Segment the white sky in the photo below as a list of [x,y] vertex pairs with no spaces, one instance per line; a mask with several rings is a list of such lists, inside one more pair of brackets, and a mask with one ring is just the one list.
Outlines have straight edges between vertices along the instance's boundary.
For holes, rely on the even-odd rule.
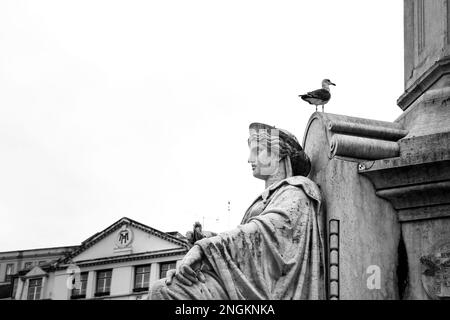
[[[395,100],[403,93],[403,1],[320,0],[298,1],[229,0],[99,1],[36,1],[0,0],[0,251],[80,244],[83,240],[125,216],[163,231],[177,230],[184,234],[196,220],[204,221],[207,230],[223,231],[238,224],[246,208],[264,188],[263,182],[252,177],[247,148],[248,125],[252,122],[263,122],[291,131],[302,141],[306,123],[315,108],[298,99],[298,94],[319,88],[322,78],[329,78],[338,85],[332,88],[332,99],[326,107],[327,112],[391,121],[401,114]],[[227,214],[227,200],[231,200],[231,216]]]

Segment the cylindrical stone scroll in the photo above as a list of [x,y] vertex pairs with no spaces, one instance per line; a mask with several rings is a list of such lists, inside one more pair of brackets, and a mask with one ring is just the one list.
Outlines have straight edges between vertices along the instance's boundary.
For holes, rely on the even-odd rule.
[[350,120],[339,120],[337,119],[328,121],[327,126],[328,130],[333,132],[365,137],[371,138],[369,137],[385,140],[396,141],[404,137],[408,134],[408,131],[401,128],[399,124],[393,123],[387,123],[385,122],[381,123],[374,121],[369,122],[371,123],[348,121]]
[[399,146],[397,142],[352,136],[340,134],[334,134],[331,140],[330,147],[330,158],[337,156],[341,156],[359,159],[373,160],[397,157],[399,154]]

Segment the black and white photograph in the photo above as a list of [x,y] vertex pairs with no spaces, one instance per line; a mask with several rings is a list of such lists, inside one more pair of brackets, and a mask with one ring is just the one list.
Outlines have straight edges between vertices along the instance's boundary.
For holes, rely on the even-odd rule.
[[279,0],[187,0],[0,0],[0,304],[21,300],[64,300],[79,309],[81,301],[140,300],[130,303],[150,306],[157,301],[162,313],[175,319],[208,318],[219,315],[278,316],[284,311],[280,300],[450,300],[450,0],[321,0],[309,1]]

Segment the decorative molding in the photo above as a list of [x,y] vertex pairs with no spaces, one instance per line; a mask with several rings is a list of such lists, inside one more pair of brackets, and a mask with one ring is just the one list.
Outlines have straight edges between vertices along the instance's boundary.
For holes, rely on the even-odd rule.
[[450,151],[444,152],[430,152],[421,154],[405,155],[402,157],[373,161],[365,161],[360,163],[358,168],[359,173],[368,177],[373,183],[376,189],[379,190],[403,186],[409,186],[418,184],[450,180]]
[[446,57],[437,61],[425,72],[401,95],[397,101],[397,105],[404,111],[408,109],[413,103],[429,89],[443,76],[450,73],[450,57]]
[[117,247],[115,251],[116,252],[125,249],[131,249],[129,248],[133,242],[134,238],[134,234],[132,230],[129,225],[125,223],[121,227],[117,235],[116,236],[115,243]]
[[365,159],[369,160],[374,159],[379,159],[390,158],[398,156],[400,150],[398,144],[395,142],[355,136],[348,135],[334,134],[331,140],[330,149],[330,158],[337,156],[347,157],[359,159]]
[[[119,256],[114,256],[102,258],[85,260],[75,261],[71,263],[75,264],[80,267],[94,266],[99,265],[104,265],[123,262],[144,260],[165,257],[181,255],[185,255],[189,249],[178,248],[180,249],[174,249],[171,251],[162,251],[164,252],[157,251],[146,253],[139,253],[127,255]],[[64,262],[66,263],[62,263],[57,266],[57,270],[63,270],[67,268],[68,261]]]
[[421,257],[420,259],[422,270],[422,285],[428,296],[432,299],[439,300],[441,299],[446,300],[450,299],[450,239],[433,246],[430,254]]
[[406,186],[400,186],[398,187],[380,190],[376,192],[378,196],[389,200],[395,209],[401,209],[422,207],[426,206],[450,203],[450,181],[442,181],[440,182],[436,182]]
[[25,274],[20,276],[21,279],[28,279],[39,278],[48,277],[48,272],[45,271],[38,266],[35,266],[35,267]]
[[413,208],[403,209],[398,211],[398,217],[400,222],[423,220],[436,219],[441,218],[450,217],[450,204],[445,204],[443,205],[439,205],[424,207]]
[[424,0],[418,0],[416,1],[417,5],[416,15],[417,19],[417,47],[418,57],[420,57],[425,47],[426,42],[425,17],[425,7]]
[[446,38],[447,44],[450,44],[450,9],[449,2],[447,1],[445,1],[446,9],[446,20],[447,18],[446,25]]
[[390,141],[396,141],[404,137],[408,134],[408,131],[403,129],[401,125],[397,123],[353,117],[341,116],[328,120],[327,127],[330,132],[352,135],[359,135],[365,137],[385,140]]
[[328,300],[339,300],[340,296],[339,287],[340,284],[339,279],[339,246],[340,230],[339,232],[340,224],[339,226],[340,221],[336,219],[331,219],[329,222],[328,247]]
[[[316,120],[320,121],[324,127],[329,147],[329,158],[341,157],[348,161],[361,160],[374,160],[395,157],[399,155],[400,149],[397,141],[405,136],[409,133],[398,123],[375,120],[325,113],[319,113],[317,112],[312,115],[307,126],[305,138],[312,123]],[[305,145],[305,140],[302,144]]]
[[[48,248],[51,249],[56,249],[54,250],[62,249],[66,249],[59,252],[55,252],[51,253],[47,251],[48,252],[30,254],[27,252],[34,251],[48,250],[47,248],[43,249],[37,249],[23,250],[3,252],[0,253],[0,260],[16,260],[20,259],[24,260],[36,258],[45,257],[57,259],[62,256],[66,255],[76,249],[80,246],[71,246],[69,247],[64,247]],[[11,254],[9,255],[1,256],[4,254]]]
[[441,133],[432,135],[415,137],[405,139],[400,142],[400,156],[396,158],[361,162],[358,167],[358,172],[369,179],[373,184],[378,196],[389,201],[398,213],[398,218],[400,222],[450,217],[450,153],[448,149],[450,145],[450,133]]
[[113,295],[108,295],[99,297],[95,297],[83,299],[81,300],[109,300],[127,297],[131,297],[135,296],[136,298],[136,300],[142,300],[142,297],[146,297],[148,294],[148,292],[132,292],[132,293]]

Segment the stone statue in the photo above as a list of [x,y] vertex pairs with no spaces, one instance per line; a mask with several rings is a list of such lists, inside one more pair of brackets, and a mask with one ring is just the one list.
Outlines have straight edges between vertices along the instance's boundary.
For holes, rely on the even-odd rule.
[[250,152],[249,162],[252,167],[254,177],[265,181],[266,189],[255,200],[246,212],[240,225],[235,229],[196,241],[176,269],[167,271],[167,278],[159,280],[151,285],[149,299],[229,299],[233,300],[250,299],[325,299],[324,262],[324,250],[321,223],[319,217],[321,202],[321,194],[316,184],[306,177],[310,170],[309,159],[294,136],[288,132],[261,123],[252,123],[250,127],[250,136],[249,140]]

